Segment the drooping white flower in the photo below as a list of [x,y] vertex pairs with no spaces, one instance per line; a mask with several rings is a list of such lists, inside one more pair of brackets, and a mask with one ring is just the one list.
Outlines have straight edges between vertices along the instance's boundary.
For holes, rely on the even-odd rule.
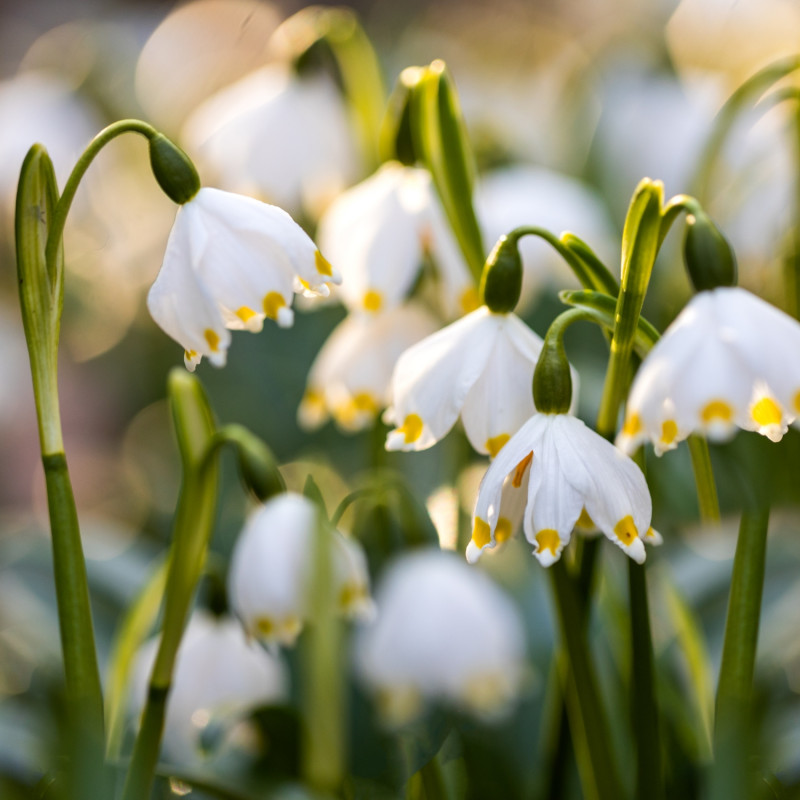
[[384,416],[384,420],[397,426],[387,437],[386,447],[390,450],[421,450],[430,447],[446,435],[460,415],[469,441],[478,452],[495,456],[508,440],[535,411],[531,388],[533,374],[543,341],[513,313],[493,313],[485,305],[480,308],[411,347],[399,358],[392,377],[390,407]]
[[378,414],[388,403],[388,392],[392,371],[401,353],[420,340],[436,331],[439,323],[423,306],[412,301],[377,315],[349,314],[333,331],[319,352],[309,372],[306,391],[298,411],[298,419],[303,427],[314,428],[324,423],[330,413],[341,428],[350,431],[359,430],[372,424]]
[[[308,617],[318,512],[314,504],[301,494],[285,493],[271,499],[251,515],[237,541],[232,556],[228,581],[229,597],[232,608],[250,634],[268,643],[293,644]],[[335,531],[331,531],[332,568],[341,611],[350,616],[367,616],[372,610],[366,559],[359,544]]]
[[329,259],[341,272],[343,279],[340,295],[348,308],[354,311],[380,312],[401,303],[414,284],[426,250],[432,254],[442,282],[442,299],[446,314],[456,316],[474,309],[478,302],[474,284],[447,223],[427,171],[391,162],[385,164],[371,177],[340,195],[330,206],[320,221],[318,238]]
[[637,465],[578,419],[566,414],[536,414],[510,439],[490,465],[481,483],[473,517],[473,535],[467,550],[468,561],[475,562],[484,550],[509,537],[517,524],[521,495],[525,498],[521,524],[527,540],[535,546],[534,554],[543,566],[549,566],[559,559],[576,526],[595,526],[638,563],[645,561],[644,540],[657,544],[661,538],[650,527],[652,504],[645,478]]
[[[178,651],[167,706],[163,744],[165,752],[172,761],[183,763],[194,761],[201,755],[201,734],[213,719],[228,722],[235,721],[252,708],[272,702],[280,702],[288,699],[289,681],[288,670],[278,654],[273,656],[247,637],[238,622],[231,618],[215,618],[204,612],[198,611],[191,617]],[[159,636],[147,641],[138,654],[134,666],[132,684],[132,707],[135,714],[143,708],[151,671],[158,647]]]
[[658,455],[673,448],[694,431],[698,431],[715,440],[723,440],[733,435],[736,427],[759,432],[773,441],[779,441],[800,412],[800,323],[743,288],[722,287],[696,294],[665,332],[643,362],[636,376],[628,399],[626,419],[617,441],[619,447],[630,453],[643,441],[651,439]]
[[290,307],[294,291],[328,295],[328,284],[340,280],[313,242],[285,211],[248,197],[203,187],[194,197],[179,208],[168,242],[161,270],[148,294],[148,309],[161,328],[184,347],[186,367],[192,371],[204,355],[216,366],[224,366],[232,329],[261,330],[265,316],[275,320],[283,327],[292,325],[294,315]]
[[197,108],[184,127],[182,137],[188,151],[224,188],[256,195],[298,213],[305,211],[317,216],[329,201],[357,177],[359,168],[355,145],[342,98],[333,81],[322,73],[299,77],[287,65],[271,64],[259,69],[220,91]]
[[451,553],[430,549],[402,556],[386,571],[376,592],[377,619],[359,630],[355,644],[355,666],[362,680],[377,694],[385,720],[396,725],[409,721],[421,711],[426,701],[439,701],[482,716],[497,716],[505,710],[518,693],[524,673],[525,634],[519,611],[485,573],[470,568]]
[[[601,258],[608,261],[615,252],[615,236],[609,215],[600,198],[587,186],[576,179],[554,171],[529,165],[514,165],[494,170],[481,176],[475,190],[475,208],[486,242],[494,242],[513,228],[534,223],[557,235],[566,230],[570,230],[593,247]],[[528,236],[518,242],[523,265],[522,303],[526,302],[543,283],[554,283],[560,288],[578,284],[576,279],[563,260],[550,245],[536,237]]]

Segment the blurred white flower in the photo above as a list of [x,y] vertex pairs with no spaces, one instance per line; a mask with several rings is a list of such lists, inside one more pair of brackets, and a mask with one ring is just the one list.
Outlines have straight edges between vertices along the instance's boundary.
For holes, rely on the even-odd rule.
[[[387,437],[386,448],[390,450],[422,450],[430,447],[446,435],[460,415],[468,438],[475,450],[494,457],[508,440],[535,411],[532,395],[533,372],[542,346],[542,339],[514,314],[493,313],[485,305],[411,347],[400,356],[392,376],[391,405],[384,415],[384,420],[397,426]],[[578,379],[573,370],[573,382]]]
[[474,284],[436,196],[429,173],[425,170],[390,162],[385,164],[371,177],[340,195],[330,206],[320,221],[318,240],[330,260],[343,275],[343,283],[339,293],[350,310],[376,313],[397,305],[403,301],[417,278],[425,252],[431,253],[439,273],[441,301],[446,314],[454,317],[476,308],[478,301]]
[[[567,230],[580,237],[607,263],[618,257],[613,226],[601,198],[577,179],[543,168],[519,164],[494,170],[481,176],[476,186],[475,207],[486,242],[494,242],[518,226],[533,225],[545,228],[557,236]],[[551,283],[561,288],[578,285],[574,274],[550,245],[536,237],[528,236],[519,241],[519,250],[523,263],[523,284],[520,303],[526,303],[543,284]]]
[[636,376],[628,399],[626,420],[616,442],[625,452],[633,452],[641,442],[651,439],[658,454],[674,448],[694,430],[718,441],[733,436],[736,427],[759,432],[773,441],[779,441],[800,412],[800,323],[742,288],[722,287],[696,294],[665,332],[642,363]]
[[298,411],[298,420],[302,426],[309,429],[317,427],[327,421],[329,412],[341,428],[352,432],[371,425],[380,411],[387,405],[389,387],[392,371],[401,353],[420,340],[436,331],[439,323],[423,306],[412,301],[377,315],[349,314],[333,331],[319,352],[309,372],[306,391]]
[[496,717],[506,711],[519,692],[525,671],[525,634],[520,612],[486,574],[470,568],[450,553],[429,549],[402,556],[389,567],[376,592],[377,620],[357,632],[355,644],[355,667],[362,680],[377,694],[380,708],[386,723],[398,725],[409,721],[422,711],[425,701],[439,701],[483,717]]
[[360,169],[343,99],[333,81],[323,73],[298,77],[287,64],[271,64],[255,71],[214,95],[195,110],[184,126],[182,140],[188,152],[223,188],[255,195],[289,209],[296,214],[306,211],[316,217],[332,199],[356,178]]
[[265,316],[275,320],[283,327],[291,326],[294,315],[290,308],[294,291],[328,295],[327,283],[340,280],[311,240],[285,211],[252,198],[203,187],[196,196],[180,207],[169,238],[162,268],[148,294],[148,309],[161,328],[184,347],[186,367],[192,371],[204,355],[217,367],[225,364],[231,329],[261,330]]
[[634,560],[641,563],[646,559],[643,538],[654,544],[660,542],[660,536],[650,528],[652,504],[645,478],[637,465],[577,418],[564,414],[536,414],[513,436],[490,465],[481,483],[473,517],[472,539],[467,549],[467,559],[474,564],[484,548],[491,548],[511,535],[519,517],[520,493],[525,497],[522,525],[527,540],[536,547],[534,554],[543,566],[549,566],[559,559],[576,525],[598,528]]
[[[250,634],[268,643],[293,644],[308,618],[316,527],[320,522],[317,507],[303,495],[286,493],[271,499],[251,515],[237,541],[232,555],[228,581],[230,603],[232,608]],[[331,531],[333,569],[340,610],[348,616],[368,616],[372,610],[366,561],[360,545],[336,531]]]
[[54,165],[58,182],[62,185],[82,152],[102,125],[100,118],[93,108],[75,92],[73,87],[58,77],[41,72],[24,72],[0,83],[0,118],[6,121],[0,132],[0,196],[8,208],[12,208],[21,166],[26,153],[33,144],[39,142],[46,147]]
[[[202,611],[196,611],[190,620],[179,648],[168,698],[164,730],[163,749],[171,760],[180,763],[196,761],[201,755],[201,735],[212,720],[231,723],[238,720],[249,710],[260,705],[285,701],[289,692],[289,677],[287,668],[279,656],[270,654],[246,636],[238,622],[231,618],[215,618]],[[134,714],[140,713],[144,707],[150,675],[157,651],[159,637],[154,637],[140,649],[134,665],[131,703]]]

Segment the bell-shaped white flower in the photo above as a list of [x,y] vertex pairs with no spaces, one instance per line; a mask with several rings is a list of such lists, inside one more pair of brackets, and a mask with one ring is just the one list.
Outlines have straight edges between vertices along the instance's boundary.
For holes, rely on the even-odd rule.
[[800,412],[800,323],[743,288],[721,287],[696,294],[664,333],[640,366],[629,394],[626,418],[616,444],[627,452],[632,452],[642,442],[650,438],[658,455],[675,447],[693,431],[701,432],[713,440],[723,440],[732,436],[737,427],[761,433],[773,441],[779,441]]
[[298,213],[305,211],[316,217],[331,200],[357,177],[360,167],[342,96],[331,79],[322,73],[299,77],[286,65],[272,64],[261,68],[223,89],[199,106],[187,121],[181,138],[190,154],[224,188],[257,196]]
[[[228,580],[229,598],[232,608],[250,634],[268,643],[293,644],[308,619],[316,529],[320,522],[317,507],[303,495],[286,493],[271,499],[251,515],[237,541],[232,556]],[[366,561],[360,545],[335,531],[331,531],[332,568],[341,612],[351,616],[368,616],[372,610]]]
[[[272,655],[246,636],[239,622],[231,618],[215,618],[204,612],[196,611],[190,620],[178,650],[167,706],[163,744],[165,752],[172,761],[185,763],[197,760],[201,753],[201,737],[204,730],[214,719],[223,722],[234,722],[249,710],[263,704],[282,702],[288,699],[289,687],[288,669],[279,655]],[[160,637],[155,637],[144,644],[137,656],[133,669],[131,706],[135,714],[142,710],[147,694],[147,688]]]
[[356,431],[371,425],[380,411],[384,409],[389,399],[388,392],[392,371],[400,355],[409,347],[437,330],[439,322],[420,304],[412,301],[377,315],[349,314],[333,331],[318,354],[310,370],[306,390],[298,412],[300,425],[309,429],[317,427],[325,422],[330,414],[342,429]]
[[481,483],[473,517],[473,535],[467,550],[468,561],[475,562],[483,550],[509,538],[516,525],[523,496],[522,527],[527,540],[535,546],[534,554],[543,566],[549,566],[559,559],[575,527],[596,527],[640,564],[645,560],[644,540],[657,545],[661,537],[650,527],[652,504],[646,481],[638,466],[580,420],[567,414],[536,414],[520,428],[491,463]]
[[327,283],[337,283],[340,279],[301,227],[283,210],[248,197],[203,187],[194,197],[179,208],[167,245],[162,268],[148,295],[148,309],[161,328],[184,347],[186,367],[192,371],[204,355],[216,366],[224,366],[232,328],[260,331],[266,316],[285,328],[293,323],[291,304],[294,291],[328,294]]
[[403,556],[391,565],[384,575],[376,592],[377,619],[359,630],[355,644],[355,666],[360,677],[378,696],[379,704],[386,722],[398,725],[413,719],[422,709],[426,701],[442,702],[481,716],[499,716],[518,694],[525,671],[525,643],[524,626],[519,611],[485,573],[470,568],[451,553],[430,549]]
[[366,180],[345,192],[334,201],[320,220],[318,239],[331,262],[341,271],[343,278],[340,296],[351,311],[379,312],[401,303],[415,282],[426,251],[432,253],[442,284],[442,299],[446,314],[456,316],[474,309],[478,303],[474,284],[436,196],[429,173],[425,170],[403,166],[396,162],[388,162]]
[[531,388],[534,369],[542,346],[542,339],[512,313],[493,313],[485,305],[408,349],[399,358],[392,377],[390,407],[384,416],[384,420],[397,426],[387,437],[386,447],[390,450],[423,450],[433,445],[447,434],[460,415],[469,441],[478,452],[495,456],[508,440],[535,411]]

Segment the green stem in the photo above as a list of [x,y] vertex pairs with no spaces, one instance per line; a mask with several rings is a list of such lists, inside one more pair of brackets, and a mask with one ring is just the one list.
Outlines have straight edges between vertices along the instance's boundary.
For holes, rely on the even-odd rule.
[[79,184],[91,163],[105,145],[118,136],[127,132],[137,132],[150,139],[158,135],[156,129],[143,121],[132,119],[126,119],[111,124],[97,134],[91,141],[75,165],[65,185],[51,218],[46,249],[46,260],[50,274],[62,241],[66,220]]
[[654,661],[648,602],[645,566],[629,560],[629,597],[632,644],[632,694],[631,701],[634,737],[637,755],[636,788],[635,797],[651,800],[661,800],[664,796],[664,790],[658,708],[656,694]]
[[705,438],[695,434],[688,436],[687,442],[691,457],[701,520],[705,523],[719,524],[720,520],[720,513],[717,493],[709,451],[708,444]]
[[150,689],[124,788],[123,800],[138,800],[149,796],[158,757],[163,729],[164,707],[170,688],[175,661],[198,581],[203,570],[208,544],[213,528],[218,490],[218,465],[216,459],[208,459],[206,453],[214,446],[214,421],[199,380],[177,368],[170,375],[169,387],[179,448],[183,464],[184,476],[176,512],[172,545],[169,558],[162,633],[150,680]]
[[438,754],[420,769],[421,780],[424,791],[425,800],[447,800],[447,793]]
[[558,613],[562,640],[569,659],[569,668],[564,693],[567,700],[570,725],[573,735],[578,731],[584,734],[576,742],[582,741],[586,743],[579,753],[579,765],[582,770],[582,781],[586,797],[601,800],[619,800],[623,795],[610,744],[610,731],[601,703],[596,679],[592,666],[582,620],[584,615],[576,588],[563,563],[559,561],[548,569],[551,580]]
[[755,510],[745,510],[742,515],[734,561],[716,703],[715,738],[736,720],[746,716],[751,694],[755,665],[765,566],[769,513],[768,509],[759,508]]

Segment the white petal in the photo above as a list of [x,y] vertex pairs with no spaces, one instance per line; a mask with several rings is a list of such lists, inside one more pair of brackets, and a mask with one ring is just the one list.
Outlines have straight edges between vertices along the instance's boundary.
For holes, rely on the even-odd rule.
[[504,440],[514,434],[535,411],[532,395],[532,380],[536,362],[542,345],[542,340],[512,314],[501,317],[502,323],[484,370],[465,398],[461,415],[467,436],[473,447],[480,453],[495,455]]
[[389,449],[419,450],[432,446],[449,431],[460,413],[467,395],[484,369],[502,323],[502,318],[492,314],[484,306],[415,345],[404,352],[398,361],[392,377],[391,390],[392,405],[389,417],[402,429],[410,417],[414,418],[415,428],[405,428],[408,433],[400,437],[395,431],[386,442]]

